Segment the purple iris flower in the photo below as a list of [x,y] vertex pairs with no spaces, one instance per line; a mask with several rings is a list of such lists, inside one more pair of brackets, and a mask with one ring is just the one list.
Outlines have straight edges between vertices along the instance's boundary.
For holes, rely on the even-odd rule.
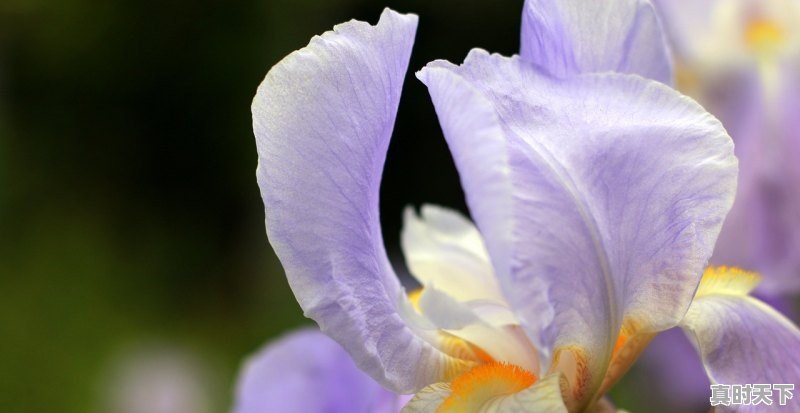
[[428,88],[459,173],[474,223],[453,211],[431,205],[407,213],[401,241],[409,269],[423,288],[406,292],[397,279],[384,250],[378,211],[380,178],[416,30],[417,17],[385,10],[376,26],[353,21],[335,27],[272,67],[260,86],[252,108],[259,159],[257,176],[265,206],[267,233],[303,311],[347,351],[358,367],[386,388],[400,394],[416,394],[402,412],[583,412],[610,408],[602,398],[658,332],[680,325],[693,337],[710,378],[723,383],[796,382],[800,376],[800,350],[800,331],[776,312],[748,295],[759,279],[753,274],[725,267],[704,269],[735,193],[737,169],[732,142],[719,122],[699,105],[663,84],[671,79],[670,60],[652,5],[636,0],[611,2],[529,0],[524,7],[521,55],[509,58],[474,49],[460,66],[436,60],[416,74]]
[[408,400],[408,396],[399,396],[385,389],[356,367],[352,359],[337,343],[317,330],[303,329],[291,333],[267,345],[244,364],[237,388],[234,413],[264,413],[271,412],[292,413],[397,413]]

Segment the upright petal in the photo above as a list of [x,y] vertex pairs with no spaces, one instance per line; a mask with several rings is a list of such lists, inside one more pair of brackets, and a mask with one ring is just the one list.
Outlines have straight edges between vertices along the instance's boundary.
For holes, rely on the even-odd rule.
[[[510,271],[497,271],[502,289],[546,361],[555,350],[570,350],[559,355],[559,363],[572,364],[579,375],[570,378],[576,398],[585,403],[600,383],[622,324],[644,332],[661,330],[676,325],[685,313],[735,191],[736,165],[731,142],[721,125],[698,105],[663,85],[639,77],[614,74],[577,76],[566,80],[551,79],[524,61],[473,51],[461,67],[436,61],[418,75],[428,86],[463,180],[470,209],[496,211],[486,222],[482,214],[473,214],[481,231],[497,223],[513,230],[504,237],[486,237],[490,253],[505,248],[511,251]],[[469,169],[481,166],[467,161],[481,156],[474,142],[482,139],[497,146],[499,165],[493,166],[507,177],[505,184],[514,189],[496,198],[470,196],[481,173]],[[460,126],[480,122],[490,126],[474,129]]]
[[418,20],[415,15],[401,15],[387,9],[376,26],[354,21],[336,26],[334,30],[312,39],[307,47],[291,54],[270,70],[260,87],[253,103],[253,120],[259,156],[257,176],[265,206],[267,231],[271,242],[284,267],[291,287],[305,313],[349,352],[359,366],[380,382],[398,392],[408,393],[441,379],[443,365],[449,358],[409,329],[398,313],[398,303],[406,298],[384,250],[380,226],[378,203],[380,180]]
[[575,0],[526,0],[523,13],[520,56],[540,66],[553,75],[561,77],[582,73],[611,71],[636,74],[668,84],[672,84],[672,70],[668,47],[652,5],[646,0],[620,0],[611,2]]
[[389,392],[356,367],[349,355],[333,340],[316,330],[308,329],[294,332],[266,346],[246,362],[239,378],[233,413],[267,413],[279,410],[283,413],[397,413],[408,398]]

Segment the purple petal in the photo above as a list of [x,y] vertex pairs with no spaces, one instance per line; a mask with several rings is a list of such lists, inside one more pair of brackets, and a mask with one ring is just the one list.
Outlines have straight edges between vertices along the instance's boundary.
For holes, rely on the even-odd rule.
[[[730,140],[719,123],[696,104],[663,85],[639,77],[614,74],[577,76],[566,81],[546,77],[524,61],[473,51],[460,68],[443,62],[431,63],[419,76],[428,85],[467,194],[467,200],[491,254],[499,250],[511,250],[512,260],[491,258],[502,266],[497,271],[501,287],[546,361],[553,349],[578,346],[592,374],[590,385],[598,385],[624,318],[644,331],[658,331],[676,325],[687,309],[735,191],[736,164]],[[485,231],[495,225],[514,230],[501,234]],[[482,187],[492,177],[498,181]],[[498,196],[485,196],[493,190]]]
[[355,360],[357,365],[387,387],[402,393],[408,393],[440,379],[442,364],[448,358],[410,330],[396,310],[399,303],[406,296],[391,267],[382,241],[378,204],[380,180],[417,24],[417,16],[399,14],[387,9],[376,26],[354,21],[336,26],[333,31],[314,38],[307,47],[291,54],[270,70],[260,87],[253,103],[253,120],[259,157],[257,176],[265,206],[267,231],[271,242],[286,271],[288,280],[305,314],[316,321],[322,330],[341,344]]
[[513,228],[510,218],[512,189],[507,151],[507,143],[499,120],[490,101],[464,79],[442,68],[435,68],[435,62],[416,74],[427,87],[434,103],[438,117],[457,167],[470,211],[483,237],[497,276],[508,273],[510,264],[510,247],[508,237]]
[[333,340],[316,330],[306,329],[291,333],[267,345],[247,361],[243,368],[237,386],[234,413],[266,413],[278,411],[285,413],[397,413],[408,398],[389,392],[356,367],[349,355]]
[[[686,315],[682,325],[695,342],[711,381],[715,383],[728,384],[789,383],[800,387],[800,330],[784,317],[762,302],[749,296],[740,296],[729,294],[719,294],[706,296],[695,300]],[[771,410],[765,405],[746,407],[736,411],[764,412],[769,411],[784,411],[785,407],[775,403]]]
[[672,84],[672,69],[668,48],[653,7],[647,0],[621,0],[610,2],[574,0],[527,0],[523,10],[520,56],[542,67],[551,74],[560,77],[583,73],[607,71],[636,74],[668,84]]

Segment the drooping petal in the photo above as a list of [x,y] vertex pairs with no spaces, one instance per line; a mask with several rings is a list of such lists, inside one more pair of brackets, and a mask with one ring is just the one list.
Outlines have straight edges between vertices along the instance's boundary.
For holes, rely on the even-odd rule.
[[611,2],[572,0],[526,0],[523,13],[521,37],[521,57],[543,67],[551,74],[558,77],[565,77],[581,73],[602,72],[606,71],[636,74],[668,84],[672,84],[672,70],[668,47],[652,5],[646,0],[620,0]]
[[[757,279],[750,273],[724,268],[709,270],[704,277],[696,295],[681,325],[697,347],[709,377],[713,383],[730,384],[789,384],[800,385],[800,330],[788,320],[763,302],[747,295],[755,286]],[[760,405],[744,411],[769,411],[766,406]],[[781,411],[776,402],[775,411]]]
[[[736,164],[730,140],[721,125],[697,104],[662,85],[639,77],[614,74],[577,76],[566,80],[551,79],[524,61],[473,51],[460,68],[440,61],[429,65],[418,75],[428,87],[462,179],[470,208],[485,237],[490,254],[505,249],[513,255],[492,261],[514,265],[497,270],[502,289],[546,361],[555,349],[570,350],[560,356],[560,363],[572,363],[580,377],[569,377],[576,399],[586,401],[599,384],[624,320],[642,331],[658,331],[676,325],[685,313],[735,190]],[[493,172],[502,182],[491,185],[499,197],[475,196],[490,190],[479,186]],[[481,170],[476,160],[486,156],[475,142],[491,148],[492,171]],[[495,224],[511,230],[504,235],[490,232]]]
[[291,54],[270,70],[260,87],[253,103],[253,120],[259,156],[257,176],[265,206],[267,231],[271,242],[286,271],[288,280],[305,314],[316,321],[322,330],[341,344],[362,368],[378,381],[398,392],[408,393],[442,379],[444,365],[453,361],[409,329],[398,313],[398,303],[405,300],[405,294],[391,267],[383,245],[379,219],[378,199],[381,174],[413,42],[418,17],[412,15],[402,15],[387,9],[376,26],[354,21],[336,26],[334,30],[314,38],[307,47]]
[[562,400],[559,375],[553,374],[542,379],[524,390],[505,396],[480,395],[487,398],[476,395],[468,406],[443,406],[455,391],[450,384],[438,383],[427,387],[422,390],[403,408],[402,413],[445,413],[467,411],[477,413],[522,413],[526,412],[547,413],[567,413],[568,411]]
[[408,398],[388,391],[356,367],[349,355],[333,340],[316,330],[304,329],[289,334],[267,345],[245,363],[238,381],[233,413],[267,413],[277,411],[284,413],[397,413]]

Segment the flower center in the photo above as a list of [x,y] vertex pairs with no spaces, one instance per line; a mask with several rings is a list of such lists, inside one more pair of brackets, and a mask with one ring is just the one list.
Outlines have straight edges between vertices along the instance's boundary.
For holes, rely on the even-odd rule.
[[776,23],[770,20],[758,18],[751,21],[744,31],[744,39],[747,46],[752,50],[757,53],[763,54],[768,53],[773,53],[783,44],[785,37],[783,28]]
[[535,375],[515,365],[501,362],[494,362],[479,365],[458,377],[451,384],[452,393],[447,397],[437,410],[437,413],[449,413],[478,411],[481,407],[494,398],[513,394],[523,390],[533,385],[537,379]]

